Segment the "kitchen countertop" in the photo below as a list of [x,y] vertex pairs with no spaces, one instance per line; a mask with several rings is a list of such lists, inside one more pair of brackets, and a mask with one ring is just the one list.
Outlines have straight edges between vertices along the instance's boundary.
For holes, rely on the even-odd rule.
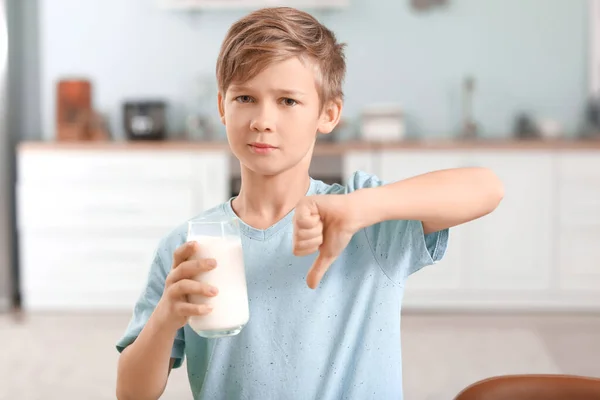
[[[355,151],[394,150],[542,150],[600,150],[600,140],[585,140],[579,139],[565,140],[534,140],[495,139],[462,140],[434,139],[426,140],[410,140],[394,142],[374,142],[356,141],[334,142],[318,142],[315,149],[315,154],[322,155],[332,155]],[[149,150],[166,151],[170,150],[211,151],[229,151],[228,142],[210,142],[174,140],[166,141],[99,141],[77,142],[39,141],[21,142],[18,146],[19,151],[41,150],[45,151],[54,150],[93,150],[124,151]]]

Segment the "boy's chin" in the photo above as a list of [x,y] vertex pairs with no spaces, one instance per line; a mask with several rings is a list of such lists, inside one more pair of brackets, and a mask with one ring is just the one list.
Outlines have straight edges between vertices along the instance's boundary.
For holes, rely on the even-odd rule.
[[254,174],[267,177],[276,176],[284,172],[288,169],[283,166],[279,167],[274,165],[266,166],[261,165],[257,165],[254,163],[250,163],[246,164],[242,163],[245,167],[254,173]]
[[268,177],[276,176],[289,170],[293,168],[294,166],[287,163],[278,162],[272,159],[270,160],[246,160],[241,161],[242,166],[249,170],[253,173],[257,175]]

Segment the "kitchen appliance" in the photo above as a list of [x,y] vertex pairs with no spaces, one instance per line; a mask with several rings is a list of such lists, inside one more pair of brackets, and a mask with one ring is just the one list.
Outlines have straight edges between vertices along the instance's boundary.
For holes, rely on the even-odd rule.
[[529,114],[525,113],[519,113],[515,118],[513,130],[514,132],[514,136],[519,139],[534,139],[539,138],[540,135],[538,127],[533,119]]
[[585,139],[600,139],[600,97],[594,96],[589,98],[586,105],[583,124],[582,131],[580,132],[580,136]]
[[124,104],[124,124],[126,135],[129,140],[164,140],[166,137],[166,118],[165,113],[166,107],[166,103],[162,101],[147,100],[145,101],[129,101]]

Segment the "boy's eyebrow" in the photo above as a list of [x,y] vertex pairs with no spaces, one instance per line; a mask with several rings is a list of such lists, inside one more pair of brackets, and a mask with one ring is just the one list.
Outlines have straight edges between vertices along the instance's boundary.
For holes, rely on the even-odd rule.
[[[275,93],[282,95],[293,96],[303,96],[306,94],[303,92],[298,90],[290,89],[273,89],[269,91]],[[230,88],[233,91],[240,92],[247,91],[251,91],[254,89],[252,88],[247,86],[241,85],[231,85]]]
[[305,94],[306,93],[296,90],[285,89],[281,89],[279,90],[275,90],[275,92],[285,95],[294,97],[299,96],[304,96]]

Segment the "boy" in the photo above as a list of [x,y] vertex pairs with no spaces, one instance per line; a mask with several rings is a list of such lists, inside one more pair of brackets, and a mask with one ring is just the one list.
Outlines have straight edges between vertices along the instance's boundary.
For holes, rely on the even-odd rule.
[[342,109],[342,83],[345,72],[343,49],[331,32],[306,13],[290,8],[271,8],[255,11],[233,25],[225,38],[217,64],[218,106],[232,152],[241,163],[242,184],[239,196],[204,213],[228,215],[240,220],[250,302],[250,321],[238,336],[208,340],[197,336],[186,323],[188,316],[210,314],[209,308],[186,303],[186,294],[218,296],[218,289],[190,279],[202,271],[220,267],[213,260],[185,261],[193,252],[193,245],[185,244],[186,225],[182,225],[162,240],[152,265],[147,286],[136,305],[132,320],[117,347],[122,353],[119,360],[117,394],[119,399],[157,399],[163,393],[171,368],[180,366],[185,355],[194,399],[402,399],[402,381],[400,339],[400,305],[406,278],[417,270],[441,259],[447,246],[448,228],[480,217],[494,210],[503,196],[501,182],[488,169],[474,168],[439,171],[385,185],[377,177],[361,172],[354,173],[347,185],[330,185],[311,179],[308,173],[317,133],[329,134],[338,123]]

